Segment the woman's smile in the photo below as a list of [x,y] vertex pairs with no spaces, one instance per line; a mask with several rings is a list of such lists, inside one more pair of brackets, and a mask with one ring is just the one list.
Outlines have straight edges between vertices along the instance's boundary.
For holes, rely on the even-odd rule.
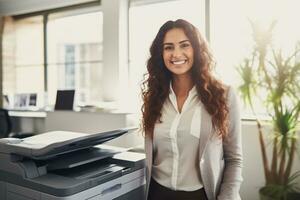
[[179,60],[171,61],[172,64],[177,65],[181,65],[186,63],[187,62],[186,58],[185,60]]

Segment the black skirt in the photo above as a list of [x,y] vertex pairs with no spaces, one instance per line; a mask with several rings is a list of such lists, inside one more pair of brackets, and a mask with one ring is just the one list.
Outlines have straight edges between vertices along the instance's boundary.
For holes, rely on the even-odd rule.
[[207,200],[207,197],[204,188],[194,191],[175,191],[163,186],[158,183],[152,178],[151,179],[148,196],[148,200]]

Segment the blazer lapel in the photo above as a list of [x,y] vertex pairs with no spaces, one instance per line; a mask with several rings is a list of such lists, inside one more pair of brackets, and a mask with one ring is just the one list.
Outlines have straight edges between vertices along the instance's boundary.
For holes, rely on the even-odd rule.
[[151,170],[153,158],[153,142],[151,137],[147,135],[145,137],[145,151],[147,156],[146,159],[147,165],[150,169],[149,168],[149,172],[151,175]]
[[204,106],[205,105],[202,105],[201,110],[201,120],[200,137],[199,154],[200,161],[201,159],[205,150],[207,143],[212,133],[212,123],[210,114],[207,112]]
[[151,137],[147,134],[145,136],[145,144],[146,162],[146,193],[145,191],[146,198],[147,200],[149,189],[151,177],[151,175],[153,160],[153,142]]

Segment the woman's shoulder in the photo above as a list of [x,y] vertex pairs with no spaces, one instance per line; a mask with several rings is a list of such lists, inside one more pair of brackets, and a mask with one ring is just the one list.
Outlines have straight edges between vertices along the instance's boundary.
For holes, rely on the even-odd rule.
[[227,95],[227,100],[229,103],[229,105],[236,104],[240,105],[239,104],[239,102],[237,94],[237,89],[231,85],[226,85]]

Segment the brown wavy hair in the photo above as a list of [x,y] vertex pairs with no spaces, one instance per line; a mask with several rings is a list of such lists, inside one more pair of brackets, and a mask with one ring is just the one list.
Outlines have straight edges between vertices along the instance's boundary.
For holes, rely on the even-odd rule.
[[179,19],[175,21],[167,21],[159,30],[150,48],[150,57],[147,62],[147,69],[148,73],[144,75],[144,80],[142,86],[142,96],[143,100],[142,113],[142,128],[145,134],[152,137],[154,128],[156,122],[161,122],[161,113],[162,107],[169,94],[170,84],[172,78],[172,74],[166,67],[163,60],[163,42],[166,34],[170,29],[181,28],[189,39],[194,50],[194,62],[190,71],[192,80],[196,87],[199,100],[201,101],[212,118],[212,124],[219,136],[225,137],[228,131],[228,107],[226,99],[228,88],[219,81],[213,76],[212,71],[214,64],[213,58],[206,42],[196,27],[184,20]]

